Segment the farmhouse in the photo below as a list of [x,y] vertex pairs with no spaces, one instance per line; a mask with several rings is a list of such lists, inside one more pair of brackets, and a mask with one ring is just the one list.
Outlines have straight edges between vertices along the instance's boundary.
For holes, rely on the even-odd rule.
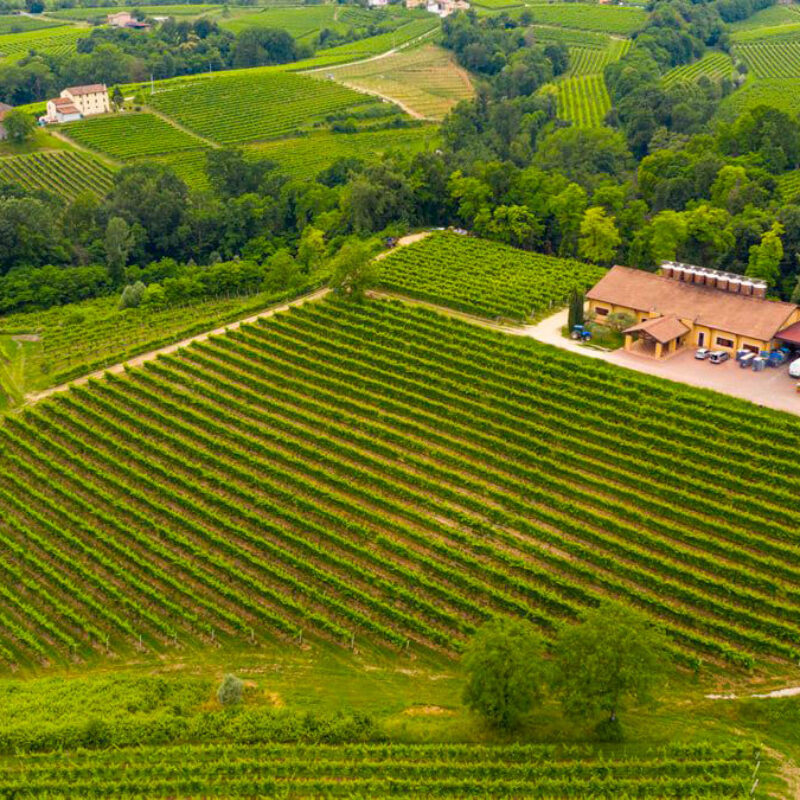
[[3,123],[3,121],[7,113],[12,110],[13,107],[4,103],[0,102],[0,142],[7,138],[7,133]]
[[625,312],[637,321],[625,331],[625,347],[661,357],[672,353],[684,345],[732,351],[743,349],[755,352],[772,349],[780,343],[781,333],[800,321],[800,309],[794,304],[766,300],[766,284],[736,275],[665,261],[659,275],[621,266],[614,266],[587,294],[590,315],[600,321],[611,313]]
[[127,12],[120,12],[107,15],[107,24],[113,27],[147,30],[150,26],[146,23],[137,19]]
[[47,101],[47,115],[41,119],[46,123],[58,123],[69,122],[86,117],[110,112],[110,105],[107,88],[103,83],[83,86],[70,87],[62,91],[60,97]]

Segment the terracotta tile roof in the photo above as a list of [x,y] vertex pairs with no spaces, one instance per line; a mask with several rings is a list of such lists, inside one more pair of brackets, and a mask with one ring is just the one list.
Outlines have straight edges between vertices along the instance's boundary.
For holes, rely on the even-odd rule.
[[102,84],[92,84],[94,85],[89,85],[73,87],[69,87],[63,91],[68,92],[73,96],[78,95],[78,96],[83,95],[99,93],[105,93],[107,90],[106,86]]
[[57,98],[52,101],[54,104],[58,113],[65,114],[80,114],[79,110],[75,106],[73,101],[68,98]]
[[665,344],[675,339],[688,333],[690,329],[683,324],[680,320],[675,317],[656,317],[633,326],[625,330],[624,333],[645,332],[657,341]]
[[800,345],[800,321],[780,331],[777,335],[777,338],[793,344]]
[[690,320],[695,324],[761,340],[770,340],[783,327],[796,309],[796,305],[732,293],[718,288],[684,282],[636,269],[615,266],[585,295],[588,299],[634,309],[638,311]]

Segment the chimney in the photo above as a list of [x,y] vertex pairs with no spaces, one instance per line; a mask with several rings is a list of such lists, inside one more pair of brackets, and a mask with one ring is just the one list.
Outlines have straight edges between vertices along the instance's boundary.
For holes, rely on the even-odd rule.
[[732,278],[729,280],[728,291],[734,293],[739,293],[741,288],[742,282],[739,278]]
[[766,291],[767,287],[766,284],[755,284],[753,288],[753,296],[759,298],[763,299],[766,295]]

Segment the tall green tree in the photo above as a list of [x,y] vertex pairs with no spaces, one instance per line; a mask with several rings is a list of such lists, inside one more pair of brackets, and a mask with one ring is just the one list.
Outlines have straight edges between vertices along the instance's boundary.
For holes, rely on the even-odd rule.
[[498,618],[482,626],[466,648],[462,660],[467,677],[463,698],[466,705],[481,716],[493,727],[506,730],[516,728],[541,695],[545,671],[542,641],[530,623],[518,619]]
[[760,245],[753,245],[750,250],[750,260],[745,274],[749,277],[764,280],[771,286],[775,286],[780,278],[780,264],[784,255],[784,251],[781,236],[784,232],[784,228],[780,222],[776,221],[769,230],[763,234]]
[[595,206],[586,210],[580,226],[579,255],[586,260],[599,264],[607,264],[612,260],[621,242],[621,238],[615,224],[613,217],[608,217],[603,207]]
[[112,281],[116,285],[121,284],[129,255],[135,243],[130,227],[126,221],[120,217],[112,217],[107,224],[104,242],[106,261]]
[[36,128],[36,124],[32,116],[18,109],[13,109],[5,115],[2,123],[7,133],[9,140],[15,144],[22,144],[32,139]]
[[667,640],[664,632],[637,611],[616,602],[606,601],[599,608],[587,611],[579,625],[564,624],[559,632],[554,648],[555,663],[552,683],[568,716],[592,721],[604,716],[605,731],[618,731],[618,715],[632,701],[643,704],[652,702],[655,694],[663,685],[667,676]]
[[363,299],[365,291],[377,282],[379,272],[377,263],[373,260],[371,248],[363,241],[353,240],[344,244],[332,262],[331,266],[332,272],[331,285],[341,293],[354,300],[359,300]]

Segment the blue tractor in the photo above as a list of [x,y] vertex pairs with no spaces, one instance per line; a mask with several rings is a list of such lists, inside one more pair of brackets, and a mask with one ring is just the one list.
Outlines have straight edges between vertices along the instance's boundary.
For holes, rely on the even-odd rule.
[[570,339],[586,342],[591,340],[592,334],[585,325],[574,325],[570,334]]

